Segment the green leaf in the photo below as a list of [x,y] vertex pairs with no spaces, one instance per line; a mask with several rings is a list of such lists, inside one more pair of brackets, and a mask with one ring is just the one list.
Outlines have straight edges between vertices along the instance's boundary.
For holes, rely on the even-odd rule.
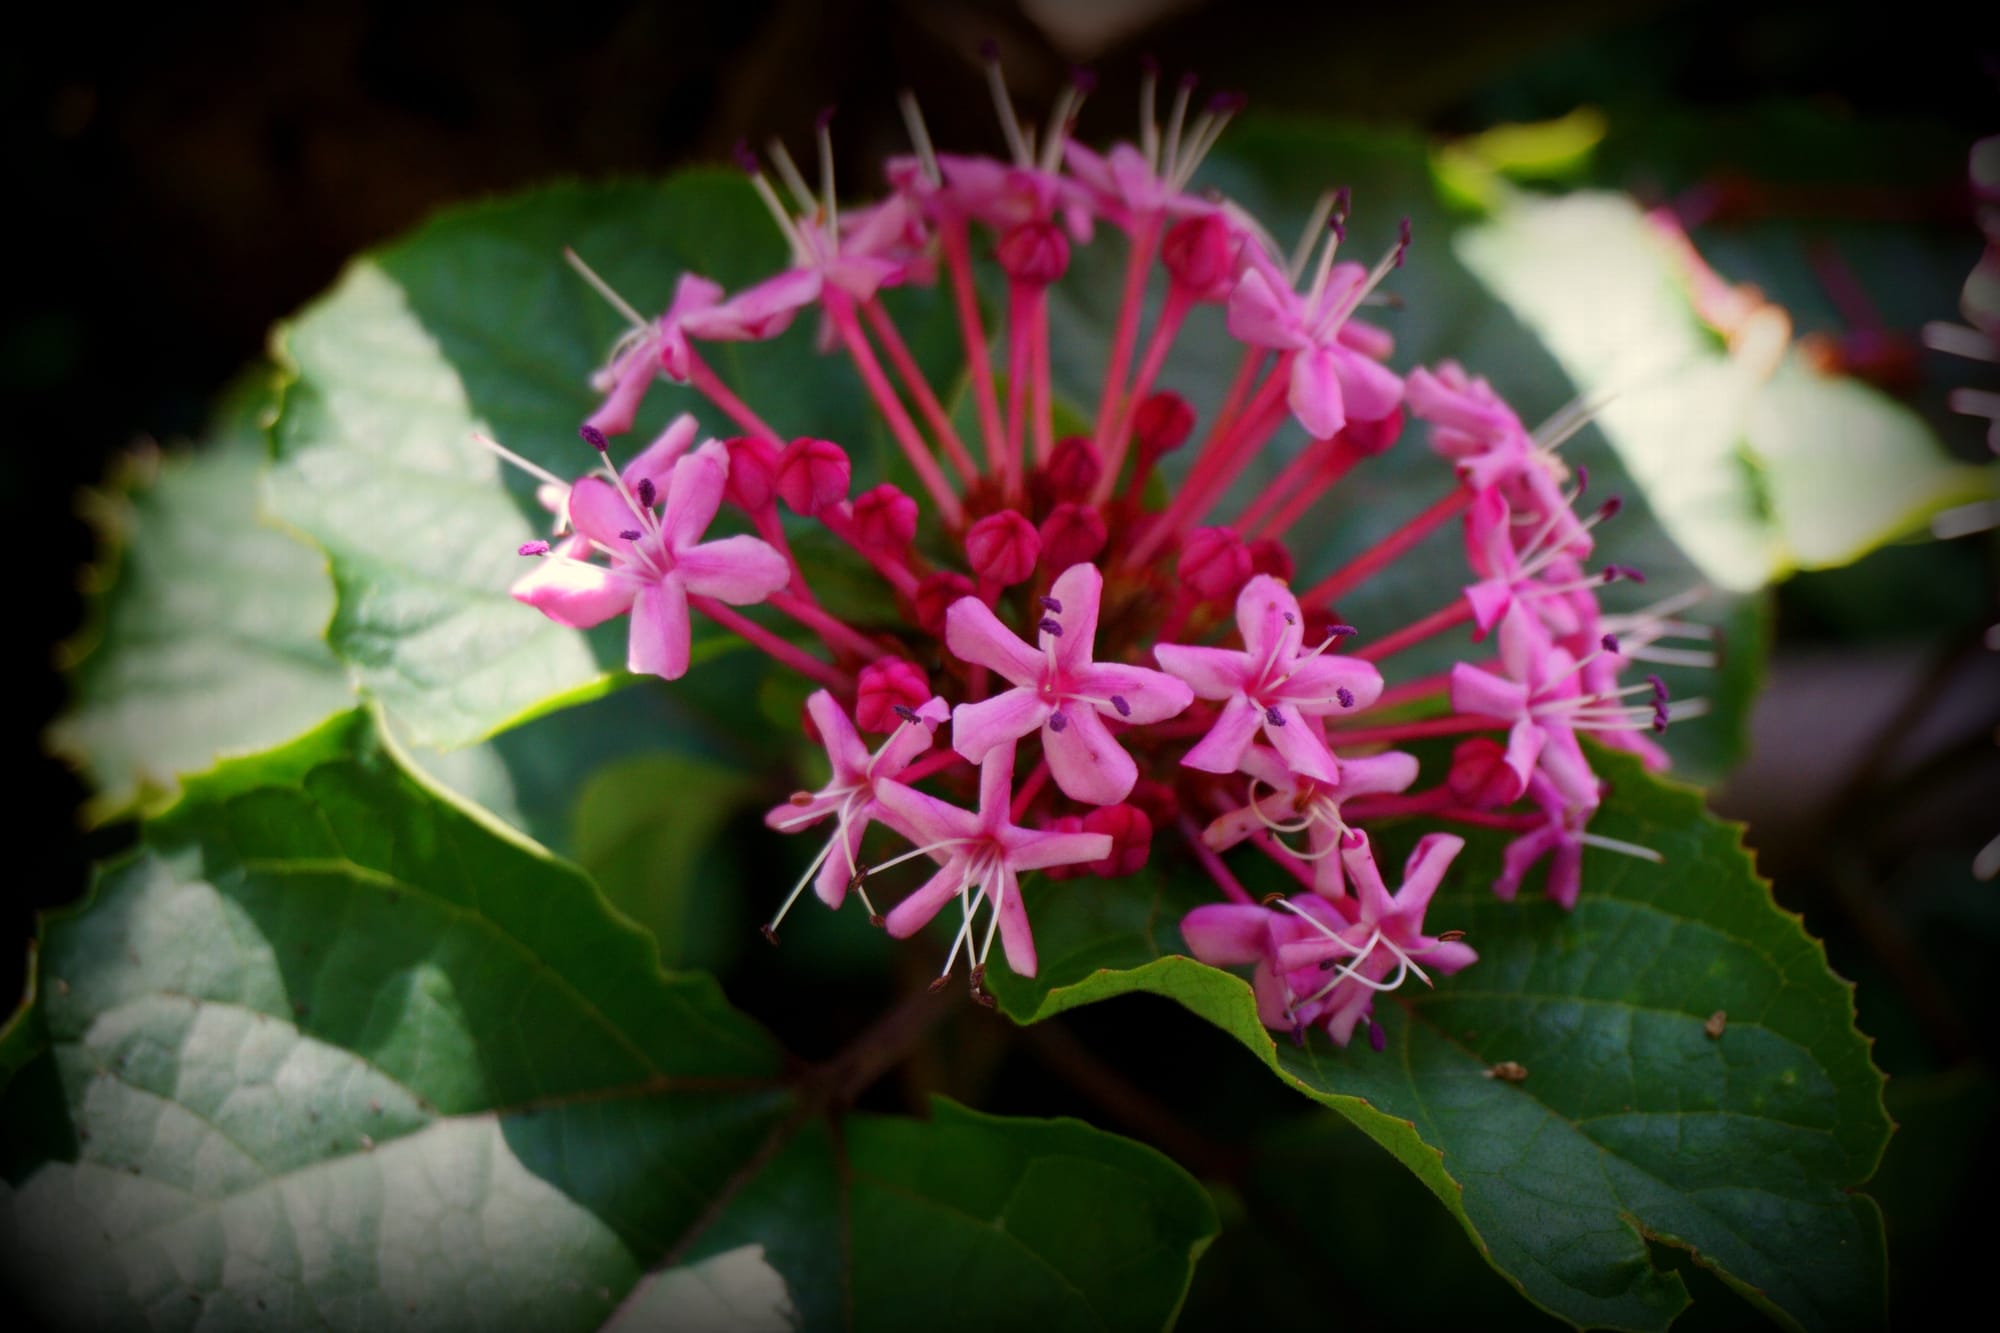
[[1037,1318],[1059,1327],[1159,1328],[1169,1319],[1215,1222],[1199,1186],[1153,1151],[1073,1123],[1002,1120],[939,1105],[928,1123],[840,1114],[844,1064],[793,1074],[770,1036],[728,1006],[711,978],[660,972],[650,939],[614,914],[583,875],[425,785],[354,712],[285,748],[190,779],[180,804],[148,825],[138,852],[103,872],[89,901],[46,921],[31,1003],[0,1038],[5,1159],[0,1160],[0,1265],[63,1326],[196,1325],[584,1329],[602,1325],[645,1280],[627,1313],[679,1322],[704,1312],[779,1308],[772,1276],[728,1255],[754,1244],[811,1326],[896,1324],[907,1310],[1002,1308],[1020,1292]]
[[191,451],[133,453],[104,487],[85,499],[102,551],[90,577],[95,592],[90,628],[63,649],[70,673],[71,703],[47,733],[49,746],[82,768],[96,791],[85,812],[92,822],[170,801],[182,775],[208,768],[220,756],[252,752],[289,740],[353,704],[353,689],[321,638],[333,605],[323,560],[311,547],[277,528],[260,512],[258,487],[265,451],[261,422],[273,402],[267,375],[251,375],[223,400],[207,438]]
[[[1491,1262],[1537,1304],[1579,1325],[1662,1329],[1684,1303],[1681,1282],[1648,1261],[1648,1238],[1684,1247],[1789,1327],[1839,1327],[1883,1306],[1882,1230],[1873,1201],[1849,1191],[1873,1173],[1890,1130],[1867,1043],[1854,1029],[1850,993],[1797,922],[1774,906],[1731,827],[1705,814],[1695,793],[1651,779],[1628,757],[1598,755],[1615,788],[1592,831],[1659,849],[1664,866],[1587,850],[1584,897],[1572,914],[1545,902],[1501,903],[1486,888],[1498,868],[1500,839],[1475,837],[1429,910],[1433,929],[1465,929],[1482,956],[1477,965],[1427,991],[1378,1005],[1387,1051],[1279,1041],[1258,1022],[1247,981],[1176,955],[1179,916],[1199,899],[1190,886],[1137,879],[1085,895],[1044,889],[1030,897],[1043,964],[1037,979],[992,978],[1005,1011],[1029,1023],[1086,1003],[1140,991],[1167,996],[1228,1031],[1289,1084],[1349,1118],[1417,1174],[1455,1214]],[[1502,1060],[1527,1067],[1519,1084],[1487,1075]],[[1726,1032],[1711,1040],[1703,1025],[1715,1010],[1728,1013]]]
[[[292,370],[276,432],[278,462],[271,489],[278,512],[326,548],[340,599],[328,639],[368,693],[392,710],[399,734],[427,747],[462,746],[535,714],[601,694],[623,680],[625,622],[620,619],[588,635],[557,627],[506,593],[524,567],[514,548],[548,530],[532,481],[472,442],[480,431],[565,479],[583,474],[596,461],[575,430],[597,401],[587,379],[623,328],[620,317],[562,262],[571,246],[641,311],[664,310],[683,271],[696,270],[732,288],[768,275],[784,264],[783,244],[747,185],[738,174],[686,172],[659,183],[553,187],[441,216],[402,241],[354,262],[335,289],[278,332],[278,349]],[[782,434],[807,433],[861,444],[877,431],[849,368],[814,350],[810,318],[775,343],[705,349],[720,375]],[[686,390],[660,383],[633,439],[642,444],[673,410],[694,410],[711,433],[729,433],[729,424]],[[733,639],[697,627],[695,659],[738,647]]]
[[1938,509],[1995,494],[1994,472],[1952,463],[1920,416],[1855,379],[1817,376],[1788,353],[1772,374],[1755,348],[1731,355],[1689,301],[1690,279],[1632,201],[1622,195],[1582,193],[1554,200],[1520,196],[1496,218],[1457,237],[1457,253],[1554,354],[1581,391],[1615,393],[1598,414],[1600,426],[1645,491],[1666,530],[1717,584],[1751,590],[1797,569],[1836,566],[1916,529]]

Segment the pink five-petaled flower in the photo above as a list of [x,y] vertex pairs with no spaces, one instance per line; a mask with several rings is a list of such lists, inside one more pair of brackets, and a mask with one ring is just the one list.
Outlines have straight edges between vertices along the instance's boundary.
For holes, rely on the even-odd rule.
[[1551,641],[1531,612],[1516,603],[1501,617],[1498,639],[1503,676],[1460,661],[1450,669],[1449,697],[1453,709],[1460,714],[1482,715],[1511,723],[1504,762],[1517,779],[1513,797],[1521,795],[1539,766],[1569,803],[1590,809],[1598,803],[1597,781],[1575,735],[1577,729],[1606,729],[1615,705],[1582,693],[1577,659]]
[[1211,773],[1235,772],[1259,728],[1293,772],[1328,784],[1339,781],[1339,769],[1326,744],[1305,721],[1305,715],[1322,716],[1371,704],[1381,693],[1382,677],[1370,663],[1325,653],[1333,638],[1302,656],[1303,617],[1296,598],[1284,584],[1269,575],[1256,575],[1245,584],[1236,599],[1236,620],[1246,648],[1240,650],[1170,644],[1157,645],[1154,652],[1163,669],[1187,682],[1197,697],[1226,702],[1209,733],[1181,759],[1184,765]]
[[663,514],[655,515],[651,480],[636,496],[595,476],[583,478],[570,490],[569,515],[576,530],[611,558],[608,567],[561,555],[548,555],[536,570],[514,584],[511,595],[562,625],[586,629],[629,610],[631,618],[627,669],[677,680],[688,669],[691,637],[688,598],[692,593],[735,605],[754,604],[787,585],[790,570],[782,555],[761,540],[744,534],[706,543],[699,541],[720,507],[727,476],[726,454],[711,443],[677,461],[666,486]]
[[904,939],[923,927],[954,897],[960,901],[964,919],[941,975],[950,973],[960,947],[969,947],[974,915],[982,900],[989,904],[989,923],[983,940],[973,952],[975,985],[983,971],[997,927],[1008,964],[1019,976],[1033,977],[1038,962],[1017,876],[1023,871],[1100,860],[1112,854],[1115,840],[1107,834],[1032,830],[1016,826],[1010,818],[1015,748],[1011,741],[987,752],[981,768],[979,808],[970,812],[890,780],[876,787],[877,817],[917,844],[917,851],[942,862],[939,871],[887,915],[889,934]]
[[1295,854],[1312,863],[1315,892],[1336,898],[1346,891],[1338,847],[1348,828],[1341,815],[1341,802],[1361,796],[1404,792],[1416,779],[1420,768],[1414,756],[1398,751],[1340,761],[1338,782],[1327,783],[1293,773],[1275,752],[1253,745],[1245,754],[1238,768],[1250,777],[1249,798],[1242,807],[1218,815],[1203,833],[1204,842],[1215,851],[1224,851],[1262,830],[1276,835],[1305,832],[1308,850]]
[[953,743],[958,752],[974,762],[1040,727],[1044,754],[1056,784],[1072,799],[1100,805],[1114,804],[1130,793],[1137,779],[1137,764],[1107,729],[1100,713],[1135,726],[1157,722],[1183,712],[1194,696],[1187,685],[1160,670],[1092,661],[1103,579],[1095,564],[1076,564],[1062,572],[1041,604],[1044,614],[1038,629],[1039,649],[1020,640],[976,597],[961,598],[947,610],[946,643],[958,658],[992,669],[1017,687],[982,702],[959,705],[954,714]]
[[1403,401],[1403,381],[1371,357],[1388,355],[1388,338],[1378,330],[1351,322],[1350,317],[1376,279],[1360,266],[1345,263],[1323,268],[1311,288],[1302,295],[1292,290],[1289,275],[1257,247],[1246,247],[1247,268],[1227,300],[1227,323],[1230,333],[1250,345],[1293,352],[1287,400],[1294,416],[1314,438],[1331,438],[1351,419],[1368,423],[1388,417]]
[[857,858],[866,826],[877,817],[877,782],[895,778],[932,744],[933,731],[948,718],[948,706],[936,696],[916,708],[899,707],[900,725],[872,755],[830,693],[821,689],[808,698],[806,707],[824,745],[833,774],[818,792],[800,792],[766,814],[766,826],[781,832],[794,832],[833,816],[838,821],[832,838],[809,866],[765,931],[771,936],[807,881],[812,879],[817,895],[830,907],[838,907],[861,868]]

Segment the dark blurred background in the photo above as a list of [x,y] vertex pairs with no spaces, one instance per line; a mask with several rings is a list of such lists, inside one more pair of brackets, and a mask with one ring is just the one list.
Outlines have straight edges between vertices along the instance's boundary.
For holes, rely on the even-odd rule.
[[[115,20],[95,6],[44,6],[0,48],[13,250],[0,317],[0,384],[12,436],[0,488],[25,579],[10,599],[16,627],[6,741],[22,793],[8,799],[13,874],[0,921],[0,983],[15,987],[34,909],[78,896],[89,864],[130,833],[74,831],[82,786],[39,742],[63,698],[52,647],[75,632],[83,612],[75,574],[92,552],[74,497],[134,443],[193,435],[218,389],[262,348],[268,326],[330,284],[345,259],[447,204],[564,175],[656,173],[780,132],[800,144],[817,109],[838,103],[846,179],[872,183],[876,161],[903,145],[893,93],[917,90],[939,140],[998,146],[974,55],[982,38],[998,39],[1017,92],[1038,102],[1078,63],[1103,80],[1083,119],[1085,137],[1128,133],[1140,52],[1250,95],[1253,108],[1343,116],[1445,136],[1597,106],[1610,118],[1616,183],[1656,198],[1706,184],[1753,209],[1895,219],[1974,262],[1980,250],[1965,183],[1965,148],[2000,128],[2000,51],[1994,21],[1918,4],[1860,8],[1658,1],[1621,7],[1553,0],[1346,5],[1146,0],[952,0],[737,0],[712,6],[313,3],[149,8]],[[1995,652],[1995,545],[1991,535],[1888,549],[1845,571],[1798,577],[1776,593],[1777,652],[1750,762],[1717,799],[1750,821],[1761,866],[1852,978],[1905,1127],[1880,1188],[1897,1224],[1898,1306],[1917,1313],[1951,1249],[1985,1230],[1974,1201],[1994,1182],[1990,948],[2000,940],[2000,886],[1973,879],[1973,856],[2000,831],[2000,652]],[[1858,354],[1854,366],[1909,394],[1972,381],[1981,368],[1920,351],[1913,326],[1886,328],[1888,366],[1865,364],[1851,329],[1819,330]],[[1812,192],[1778,187],[1756,126],[1802,116],[1824,124]],[[1953,450],[1978,458],[1979,431],[1940,419]],[[1956,318],[1948,291],[1928,318]]]

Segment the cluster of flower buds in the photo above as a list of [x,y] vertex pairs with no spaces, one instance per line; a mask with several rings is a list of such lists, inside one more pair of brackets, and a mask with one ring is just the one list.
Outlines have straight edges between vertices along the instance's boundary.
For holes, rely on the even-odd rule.
[[[1019,876],[1126,876],[1146,864],[1160,838],[1205,870],[1225,900],[1188,915],[1182,931],[1192,954],[1216,965],[1253,964],[1263,1020],[1297,1036],[1316,1024],[1345,1045],[1383,991],[1476,961],[1455,933],[1423,934],[1425,906],[1463,842],[1447,832],[1423,837],[1392,896],[1364,825],[1404,818],[1513,830],[1500,894],[1546,856],[1550,895],[1572,905],[1585,844],[1651,855],[1585,831],[1601,795],[1580,733],[1663,760],[1646,733],[1664,726],[1669,707],[1658,679],[1618,683],[1633,661],[1706,662],[1678,598],[1633,615],[1602,612],[1598,591],[1639,571],[1590,565],[1593,529],[1618,503],[1576,512],[1584,484],[1554,453],[1587,415],[1576,409],[1532,435],[1484,382],[1449,364],[1397,374],[1391,335],[1359,318],[1409,249],[1409,230],[1372,266],[1341,259],[1349,199],[1329,191],[1292,256],[1232,202],[1190,191],[1191,178],[1236,108],[1226,96],[1197,111],[1184,79],[1161,126],[1148,73],[1138,140],[1099,154],[1069,137],[1085,82],[1068,86],[1041,130],[1022,122],[989,59],[1006,158],[937,153],[913,102],[904,101],[915,153],[890,163],[888,196],[863,208],[836,200],[827,119],[818,124],[818,190],[779,144],[742,164],[790,247],[790,267],[736,294],[689,273],[660,317],[645,319],[578,263],[633,324],[597,380],[605,399],[580,432],[603,455],[659,379],[686,386],[733,434],[701,443],[687,414],[624,465],[544,488],[557,525],[513,595],[562,624],[584,628],[630,612],[630,669],[673,679],[688,670],[691,614],[699,613],[820,687],[806,703],[806,731],[827,750],[832,778],[769,812],[770,828],[828,837],[765,931],[769,938],[808,884],[833,908],[853,892],[893,936],[908,937],[955,903],[958,928],[939,983],[967,956],[976,998],[996,934],[1011,969],[1032,976],[1037,959]],[[778,436],[703,357],[709,343],[772,339],[816,308],[825,350],[848,359],[914,479],[914,495],[886,482],[857,493],[839,442]],[[1323,580],[1295,593],[1286,535],[1356,469],[1397,444],[1407,416],[1425,421],[1439,465],[1437,501]],[[1059,437],[1050,369],[1049,293],[1102,224],[1124,234],[1125,279],[1089,430]],[[1470,573],[1462,590],[1436,589],[1441,608],[1398,627],[1348,626],[1336,604],[1366,583],[1395,577],[1404,552],[1461,524]],[[961,428],[903,339],[881,293],[908,284],[946,287],[966,361],[970,408]],[[1241,368],[1206,422],[1159,377],[1192,309],[1222,306]],[[828,531],[881,580],[881,612],[863,621],[830,613],[787,539],[784,512]],[[1450,672],[1385,686],[1379,663],[1454,630],[1474,645]],[[1297,890],[1259,902],[1221,856],[1242,843],[1272,861]],[[1295,422],[1307,437],[1260,494],[1241,496],[1240,474]],[[880,914],[868,886],[906,860],[929,861],[930,878]],[[1418,790],[1419,759],[1395,747],[1433,737],[1461,740],[1443,774]],[[997,261],[1006,297],[997,319],[980,302],[974,268]],[[746,531],[705,538],[725,503]],[[871,824],[898,839],[887,855],[869,858]]]

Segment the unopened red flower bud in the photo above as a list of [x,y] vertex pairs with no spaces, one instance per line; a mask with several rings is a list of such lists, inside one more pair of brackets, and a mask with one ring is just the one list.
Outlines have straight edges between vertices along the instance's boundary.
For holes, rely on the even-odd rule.
[[1079,500],[1088,496],[1102,473],[1102,463],[1094,444],[1087,436],[1075,435],[1058,441],[1047,464],[1036,473],[1037,488],[1047,501]]
[[1247,544],[1253,574],[1267,574],[1282,581],[1289,582],[1295,574],[1295,562],[1289,550],[1276,538],[1261,538]]
[[1349,417],[1340,434],[1342,441],[1368,457],[1382,454],[1399,438],[1405,423],[1405,414],[1400,405],[1384,417],[1374,421],[1362,421]]
[[869,547],[899,554],[909,547],[916,533],[919,511],[916,501],[893,485],[884,482],[858,496],[853,505],[854,526],[858,540]]
[[1177,793],[1172,785],[1151,779],[1141,778],[1127,798],[1126,804],[1137,807],[1147,815],[1152,827],[1156,829],[1170,826],[1180,813]]
[[1150,462],[1184,444],[1191,434],[1195,421],[1194,411],[1178,394],[1163,390],[1150,395],[1138,405],[1133,418],[1133,438],[1140,457]]
[[1521,795],[1523,788],[1521,778],[1505,763],[1506,747],[1492,738],[1480,736],[1461,742],[1454,750],[1447,781],[1449,790],[1456,800],[1474,809],[1491,809],[1509,804]]
[[777,450],[769,441],[758,437],[740,436],[723,442],[730,462],[724,493],[727,499],[751,514],[762,514],[774,505],[776,492]]
[[1056,575],[1073,565],[1094,559],[1103,550],[1108,534],[1104,519],[1093,507],[1073,502],[1065,502],[1055,506],[1040,527],[1041,557],[1047,570]]
[[1015,226],[1001,238],[995,253],[1003,270],[1014,280],[1038,286],[1049,285],[1062,277],[1069,262],[1069,241],[1058,226],[1048,221],[1030,221]]
[[914,612],[919,625],[928,635],[941,636],[944,631],[946,611],[952,603],[975,592],[975,586],[968,577],[952,571],[936,571],[921,580],[914,595]]
[[1018,512],[1008,509],[990,515],[974,524],[967,532],[965,544],[968,561],[979,578],[1004,586],[1021,582],[1032,573],[1040,556],[1041,542],[1034,525]]
[[1112,850],[1109,856],[1090,863],[1090,868],[1103,877],[1122,877],[1142,869],[1148,861],[1154,826],[1145,811],[1130,804],[1115,804],[1092,810],[1082,818],[1082,832],[1109,835],[1112,840]]
[[778,458],[776,469],[776,490],[793,511],[807,517],[816,516],[825,508],[841,503],[847,497],[851,475],[850,463],[845,451],[831,441],[801,437],[792,441]]
[[1217,214],[1186,218],[1167,231],[1161,246],[1162,261],[1176,283],[1202,299],[1221,299],[1233,278],[1239,246],[1226,223]]
[[1232,599],[1252,574],[1251,553],[1236,533],[1229,528],[1210,527],[1193,529],[1182,542],[1179,564],[1181,582],[1203,600],[1221,602]]
[[924,672],[914,664],[897,657],[884,657],[862,668],[857,679],[857,695],[854,716],[857,726],[865,732],[892,733],[904,720],[896,709],[913,710],[933,697],[928,680]]

